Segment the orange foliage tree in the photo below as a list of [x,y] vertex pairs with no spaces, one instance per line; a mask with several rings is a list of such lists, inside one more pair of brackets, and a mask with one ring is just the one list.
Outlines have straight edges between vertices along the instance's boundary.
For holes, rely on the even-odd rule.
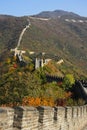
[[48,98],[40,97],[42,98],[36,97],[37,98],[31,97],[24,97],[22,101],[22,105],[35,106],[54,106],[54,100],[52,98]]

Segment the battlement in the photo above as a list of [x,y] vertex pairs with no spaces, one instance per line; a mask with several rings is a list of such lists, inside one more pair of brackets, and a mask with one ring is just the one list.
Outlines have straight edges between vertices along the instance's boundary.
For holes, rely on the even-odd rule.
[[55,108],[42,106],[36,108],[34,107],[26,107],[20,106],[22,107],[8,108],[0,108],[0,130],[82,130],[82,129],[87,123],[87,105],[83,105],[85,106],[75,107],[53,107]]

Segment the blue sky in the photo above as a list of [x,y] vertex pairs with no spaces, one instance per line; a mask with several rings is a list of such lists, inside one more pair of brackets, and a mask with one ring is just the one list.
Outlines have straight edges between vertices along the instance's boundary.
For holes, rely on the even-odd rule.
[[51,11],[56,10],[58,9],[67,11],[76,13],[82,16],[86,16],[87,18],[87,0],[0,0],[0,14],[4,14],[18,16],[31,15],[39,13],[43,11]]

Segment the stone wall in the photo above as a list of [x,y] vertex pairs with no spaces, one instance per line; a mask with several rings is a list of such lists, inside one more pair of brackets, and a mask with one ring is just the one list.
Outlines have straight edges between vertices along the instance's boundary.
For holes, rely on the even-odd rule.
[[36,108],[32,107],[26,107],[20,106],[22,107],[8,108],[0,108],[0,130],[82,130],[85,125],[87,125],[87,105],[83,105],[85,106],[75,107],[54,107],[56,108],[41,106]]

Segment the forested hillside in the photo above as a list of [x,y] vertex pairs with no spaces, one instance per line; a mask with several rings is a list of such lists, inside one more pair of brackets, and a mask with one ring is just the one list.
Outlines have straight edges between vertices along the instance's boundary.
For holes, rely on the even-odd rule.
[[[27,105],[38,106],[42,105],[49,106],[56,106],[77,105],[84,105],[85,101],[80,94],[80,96],[78,96],[74,93],[75,81],[79,80],[87,79],[87,23],[87,19],[71,12],[60,11],[56,11],[50,12],[43,12],[37,15],[32,16],[20,17],[6,16],[0,15],[0,105],[4,106]],[[35,58],[42,58],[44,62],[46,58],[51,60],[42,67],[35,69]],[[21,35],[20,44],[18,44],[19,38]],[[63,61],[62,64],[59,64],[59,61]],[[22,56],[21,51],[18,50],[23,50],[23,54]],[[14,55],[15,51],[16,53],[18,55]],[[12,49],[14,49],[14,52],[12,52]],[[29,55],[31,51],[32,55]]]
[[[60,68],[63,73],[68,73],[70,72],[75,74],[75,76],[87,76],[87,35],[87,18],[81,17],[79,15],[69,12],[59,11],[56,11],[52,12],[43,12],[39,14],[32,17],[22,17],[4,16],[1,15],[0,18],[0,47],[1,61],[5,56],[6,58],[9,54],[11,48],[15,48],[17,44],[20,34],[23,29],[27,24],[28,23],[27,19],[29,18],[29,20],[31,24],[30,28],[27,29],[23,36],[21,43],[20,48],[26,50],[26,52],[33,51],[36,53],[45,52],[49,57],[50,58],[54,58],[61,59],[61,57],[64,61],[64,63]],[[44,19],[39,19],[42,18]],[[47,18],[48,20],[45,19]]]

